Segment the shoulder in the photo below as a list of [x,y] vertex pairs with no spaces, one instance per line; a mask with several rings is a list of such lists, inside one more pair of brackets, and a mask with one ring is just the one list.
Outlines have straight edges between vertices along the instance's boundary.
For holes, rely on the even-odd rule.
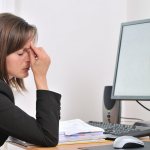
[[12,91],[10,87],[9,88],[9,84],[8,86],[4,81],[0,80],[0,98],[3,94],[3,96],[8,97],[14,104],[14,96]]

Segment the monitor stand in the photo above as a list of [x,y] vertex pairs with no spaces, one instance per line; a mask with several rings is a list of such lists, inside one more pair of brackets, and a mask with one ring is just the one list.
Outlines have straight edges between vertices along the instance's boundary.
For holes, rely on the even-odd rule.
[[150,127],[150,121],[138,121],[133,124],[136,126],[141,126],[146,127]]

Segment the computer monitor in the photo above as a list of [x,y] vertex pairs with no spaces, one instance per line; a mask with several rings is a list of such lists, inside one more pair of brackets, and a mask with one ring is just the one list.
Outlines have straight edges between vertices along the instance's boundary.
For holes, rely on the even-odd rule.
[[112,90],[111,97],[112,99],[125,100],[150,100],[150,19],[145,19],[147,20],[142,20],[129,22],[121,24],[121,28],[119,41],[118,52],[116,63],[116,67],[114,76],[114,80]]

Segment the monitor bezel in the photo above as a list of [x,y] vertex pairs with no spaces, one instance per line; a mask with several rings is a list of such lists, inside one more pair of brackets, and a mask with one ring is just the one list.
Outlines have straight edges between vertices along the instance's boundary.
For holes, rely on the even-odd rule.
[[121,22],[120,32],[118,46],[116,61],[114,76],[112,90],[111,95],[111,99],[114,100],[137,100],[150,101],[150,96],[132,96],[128,95],[130,96],[115,95],[114,96],[115,88],[116,80],[118,68],[119,61],[120,51],[121,43],[122,39],[123,29],[125,26],[135,25],[137,24],[150,23],[150,19],[145,19],[143,20],[138,20],[122,23]]

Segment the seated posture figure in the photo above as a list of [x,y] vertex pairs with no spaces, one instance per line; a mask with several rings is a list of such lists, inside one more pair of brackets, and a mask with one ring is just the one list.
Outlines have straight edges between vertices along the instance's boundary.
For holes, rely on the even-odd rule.
[[[58,132],[59,128],[60,108],[60,101],[61,95],[55,92],[49,91],[46,76],[50,63],[50,58],[47,54],[43,48],[35,46],[35,42],[37,38],[37,30],[35,26],[29,24],[23,19],[15,15],[8,13],[0,13],[0,147],[4,143],[9,136],[11,136],[24,141],[41,146],[56,146],[58,143]],[[25,91],[26,89],[24,83],[22,79],[28,76],[28,72],[31,67],[31,71],[32,70],[36,87],[36,119],[30,116],[14,104],[15,100],[13,94],[12,89],[16,88],[18,92]]]

